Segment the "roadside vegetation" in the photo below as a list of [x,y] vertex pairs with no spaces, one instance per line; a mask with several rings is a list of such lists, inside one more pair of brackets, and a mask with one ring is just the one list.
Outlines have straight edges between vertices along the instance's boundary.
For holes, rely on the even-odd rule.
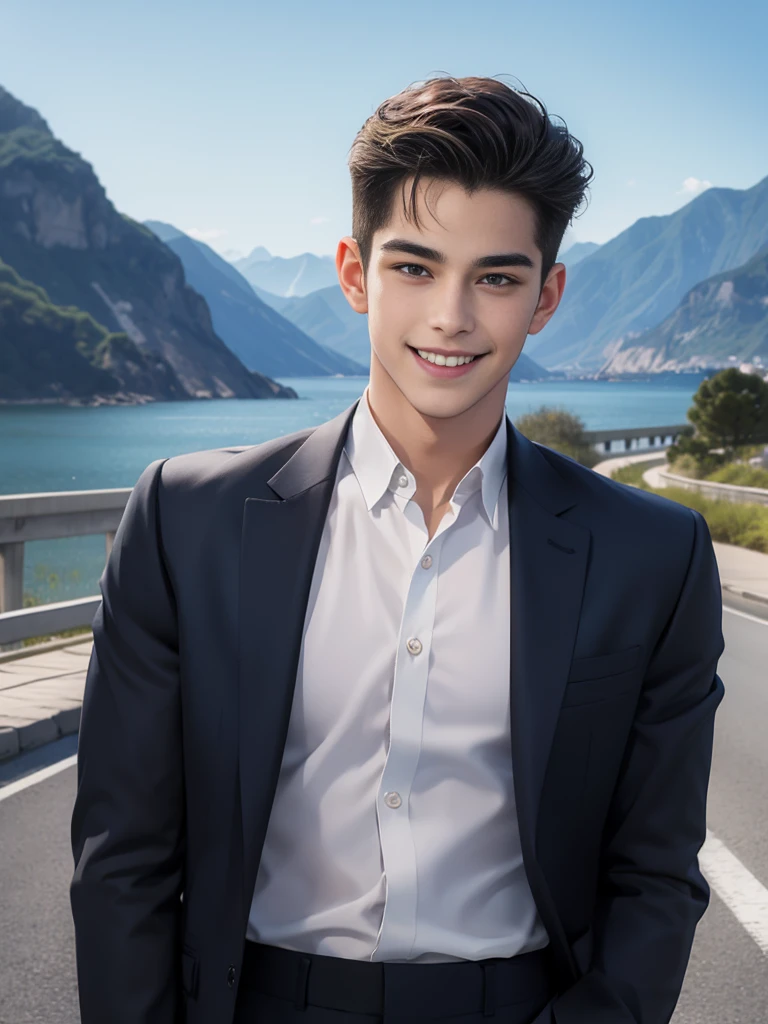
[[768,506],[749,503],[736,503],[721,499],[714,500],[681,487],[652,488],[642,479],[642,475],[648,468],[647,464],[636,463],[614,471],[611,477],[620,482],[633,485],[695,509],[706,519],[712,540],[741,546],[764,553],[768,553]]
[[[687,415],[691,425],[675,444],[665,450],[670,472],[695,479],[768,489],[768,468],[750,464],[750,459],[761,455],[768,444],[768,384],[755,374],[745,374],[734,368],[728,368],[701,382]],[[655,493],[699,511],[706,520],[713,540],[741,546],[768,554],[768,505],[708,498],[684,487],[651,488],[642,478],[648,464],[636,463],[612,472],[613,479]],[[607,458],[583,440],[584,422],[568,412],[543,408],[514,422],[526,437],[566,454],[591,468]]]

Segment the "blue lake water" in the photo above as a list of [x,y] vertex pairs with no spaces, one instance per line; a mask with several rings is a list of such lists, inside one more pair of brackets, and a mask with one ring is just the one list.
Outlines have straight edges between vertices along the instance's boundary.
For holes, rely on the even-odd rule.
[[[145,467],[156,459],[210,448],[250,445],[325,422],[350,406],[363,393],[368,377],[349,378],[278,378],[296,390],[300,400],[204,400],[128,406],[73,407],[54,405],[0,406],[0,494],[36,493],[50,491],[132,487]],[[563,408],[581,417],[587,430],[657,426],[685,423],[693,395],[706,375],[666,375],[654,381],[578,381],[509,384],[506,408],[511,421],[544,405]],[[98,582],[106,561],[104,536],[30,542],[25,545],[24,591],[40,601],[60,601],[99,593]]]

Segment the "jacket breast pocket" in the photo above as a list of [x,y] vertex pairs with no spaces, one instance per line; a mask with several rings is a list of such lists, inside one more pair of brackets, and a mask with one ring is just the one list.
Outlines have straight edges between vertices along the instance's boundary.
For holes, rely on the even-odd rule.
[[564,697],[561,707],[575,706],[605,699],[632,690],[636,687],[636,674],[631,671],[639,664],[643,645],[635,645],[616,652],[573,659],[569,673]]

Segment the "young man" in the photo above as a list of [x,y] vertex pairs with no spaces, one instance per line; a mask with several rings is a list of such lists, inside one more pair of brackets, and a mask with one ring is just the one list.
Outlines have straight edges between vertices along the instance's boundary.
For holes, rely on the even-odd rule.
[[337,256],[339,282],[352,308],[368,315],[372,353],[370,381],[361,399],[329,422],[243,450],[223,449],[158,459],[143,472],[130,497],[103,577],[82,716],[72,840],[75,868],[71,890],[83,1024],[366,1024],[427,1021],[478,1024],[488,1015],[511,1024],[666,1024],[673,1012],[709,889],[699,870],[715,712],[725,689],[715,670],[723,648],[718,570],[705,520],[684,506],[609,480],[520,434],[504,414],[508,377],[528,334],[539,332],[555,312],[566,281],[556,250],[589,180],[580,145],[534,99],[487,78],[437,78],[387,100],[362,127],[352,151],[353,236],[340,240]]

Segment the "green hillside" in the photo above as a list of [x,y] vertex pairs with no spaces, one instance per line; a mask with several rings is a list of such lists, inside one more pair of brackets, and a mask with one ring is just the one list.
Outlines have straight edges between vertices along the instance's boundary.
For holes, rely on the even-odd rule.
[[[115,395],[128,383],[118,375],[129,363],[134,365],[133,382],[147,372],[146,357],[123,332],[110,333],[89,314],[74,307],[63,307],[52,304],[44,289],[20,277],[12,267],[0,259],[0,397],[14,401],[75,398],[86,399],[95,393]],[[180,386],[171,369],[165,366],[169,381],[180,392]]]

